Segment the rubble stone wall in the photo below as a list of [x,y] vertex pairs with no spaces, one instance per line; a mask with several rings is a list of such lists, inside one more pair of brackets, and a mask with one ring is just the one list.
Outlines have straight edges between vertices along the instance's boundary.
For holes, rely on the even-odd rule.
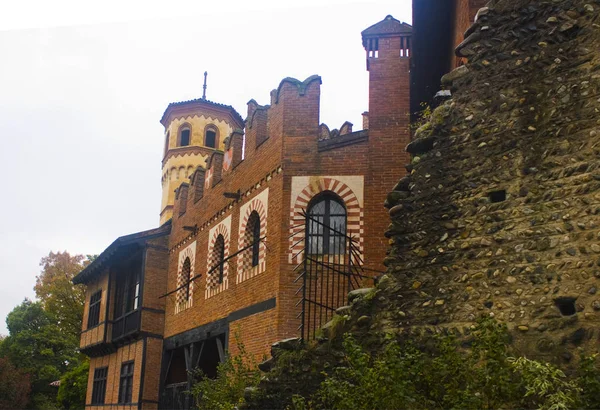
[[389,322],[404,330],[467,332],[477,317],[484,313],[506,323],[517,334],[516,345],[536,356],[571,361],[575,347],[598,343],[600,336],[600,296],[597,292],[600,268],[600,2],[589,0],[538,1],[500,0],[480,11],[480,19],[467,31],[466,40],[457,48],[457,54],[468,58],[469,63],[444,76],[442,82],[453,96],[434,111],[430,121],[418,130],[407,150],[411,153],[410,175],[402,179],[387,198],[392,222],[386,234],[391,245],[385,262],[390,280],[383,291],[391,306],[385,307]]

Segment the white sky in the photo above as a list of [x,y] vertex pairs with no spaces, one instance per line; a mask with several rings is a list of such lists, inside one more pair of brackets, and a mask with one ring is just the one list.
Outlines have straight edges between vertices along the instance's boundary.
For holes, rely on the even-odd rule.
[[0,334],[7,334],[3,318],[26,297],[32,298],[39,261],[52,250],[86,254],[101,253],[116,237],[158,226],[160,206],[163,129],[159,122],[167,103],[202,97],[203,71],[209,71],[207,99],[231,105],[245,118],[247,101],[253,98],[260,104],[269,104],[269,92],[288,76],[302,80],[313,74],[322,75],[321,121],[337,129],[348,119],[357,131],[362,128],[361,112],[368,110],[368,79],[360,32],[390,14],[402,21],[411,22],[411,0],[304,0],[298,3],[263,0],[210,1],[172,0],[164,2],[132,0],[74,1],[70,0],[0,1],[0,174],[3,181],[0,192],[0,216],[4,219],[0,229]]

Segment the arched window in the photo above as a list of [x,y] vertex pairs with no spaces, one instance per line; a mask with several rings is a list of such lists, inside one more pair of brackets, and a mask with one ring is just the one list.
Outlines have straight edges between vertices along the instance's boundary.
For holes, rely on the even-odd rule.
[[191,129],[189,125],[185,125],[180,128],[179,133],[179,142],[180,142],[179,146],[186,146],[190,145]]
[[182,279],[186,284],[184,288],[184,300],[187,301],[190,299],[191,295],[191,262],[189,257],[187,257],[184,262],[181,273]]
[[246,231],[245,235],[246,239],[246,246],[252,245],[252,247],[248,249],[249,253],[249,265],[252,267],[258,266],[259,262],[260,246],[260,239],[261,223],[259,214],[254,210],[250,215],[246,227]]
[[313,198],[308,207],[308,214],[306,230],[306,249],[308,254],[321,255],[343,254],[345,252],[346,228],[346,210],[342,200],[336,195],[330,191],[326,191]]
[[169,133],[168,131],[166,135],[165,142],[164,154],[165,156],[169,148],[170,131]]
[[208,126],[205,131],[205,138],[204,145],[207,147],[213,148],[217,148],[217,128],[213,126]]
[[225,246],[225,241],[223,235],[219,234],[215,242],[213,251],[214,258],[213,258],[218,266],[212,273],[212,275],[218,274],[218,279],[217,283],[219,284],[223,283],[224,271]]

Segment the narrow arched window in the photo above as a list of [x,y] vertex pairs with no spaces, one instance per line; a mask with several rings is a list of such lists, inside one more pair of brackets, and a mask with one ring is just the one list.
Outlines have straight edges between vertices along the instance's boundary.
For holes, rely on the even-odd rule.
[[343,254],[345,252],[346,240],[346,210],[342,200],[336,195],[330,191],[326,191],[313,198],[308,207],[308,217],[306,223],[306,249],[308,254],[321,255]]
[[170,132],[167,132],[165,140],[164,154],[165,156],[169,148],[169,146]]
[[213,148],[217,148],[217,131],[215,127],[210,126],[206,128],[205,135],[205,144],[203,144],[207,147]]
[[191,130],[189,126],[185,126],[180,129],[180,137],[179,135],[180,146],[186,146],[190,145]]
[[224,238],[221,233],[216,239],[213,252],[215,263],[219,265],[217,267],[212,273],[213,275],[218,274],[218,279],[217,283],[219,284],[223,283],[224,271],[225,247],[225,243]]
[[191,295],[191,262],[189,257],[187,257],[184,262],[181,275],[182,275],[182,281],[185,281],[184,294],[184,300],[186,301],[190,299]]
[[250,258],[250,262],[251,267],[258,266],[259,262],[260,246],[260,237],[261,223],[259,214],[254,210],[250,215],[246,227],[246,242],[247,246],[252,245],[249,249],[251,251]]

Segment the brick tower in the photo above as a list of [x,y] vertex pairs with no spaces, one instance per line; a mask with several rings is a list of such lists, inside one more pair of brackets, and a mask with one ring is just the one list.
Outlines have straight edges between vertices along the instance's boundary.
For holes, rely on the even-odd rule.
[[[385,19],[363,31],[362,37],[367,59],[367,69],[369,73],[369,100],[368,127],[370,151],[367,159],[370,171],[365,182],[366,189],[365,210],[371,215],[380,215],[377,211],[383,207],[387,195],[405,173],[404,166],[410,162],[410,157],[405,151],[405,147],[410,141],[410,69],[412,27],[387,15]],[[387,218],[371,218],[367,217],[365,228],[365,235],[380,238],[379,242],[373,241],[371,250],[366,249],[366,260],[383,260],[386,244],[383,235],[388,223]]]

